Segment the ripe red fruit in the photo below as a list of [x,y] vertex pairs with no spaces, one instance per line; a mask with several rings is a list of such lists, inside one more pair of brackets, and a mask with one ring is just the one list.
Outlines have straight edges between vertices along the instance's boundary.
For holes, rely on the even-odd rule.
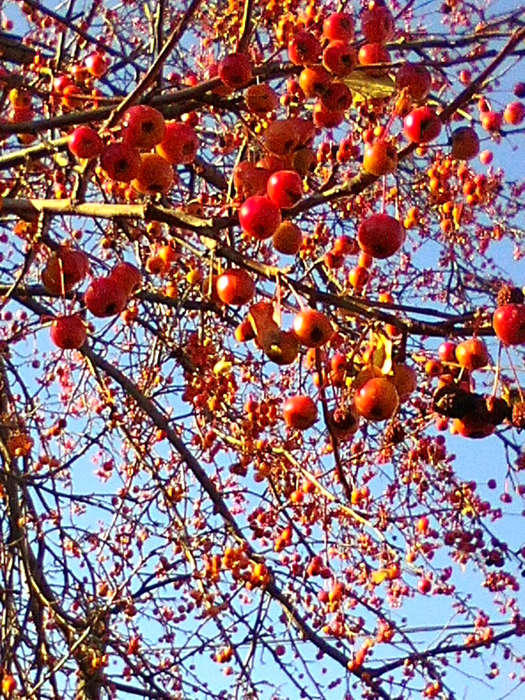
[[461,367],[463,367],[471,371],[478,369],[487,365],[489,361],[489,355],[484,341],[476,337],[464,341],[457,346],[455,352],[457,361]]
[[87,56],[84,62],[85,67],[92,76],[99,78],[106,74],[110,64],[110,60],[98,51],[92,53]]
[[239,223],[244,232],[260,240],[271,237],[281,222],[281,215],[279,207],[275,204],[267,197],[255,195],[247,199],[242,205],[239,210]]
[[397,149],[389,140],[380,140],[365,146],[363,161],[363,169],[372,175],[379,176],[392,172],[396,169],[398,160]]
[[342,41],[333,41],[325,47],[323,54],[323,66],[332,73],[339,77],[344,77],[349,75],[355,68],[357,61],[357,53],[355,48]]
[[344,111],[340,110],[333,111],[326,108],[320,100],[314,105],[313,114],[314,124],[320,128],[332,129],[340,125],[344,119]]
[[317,409],[315,403],[310,397],[303,395],[296,395],[286,400],[283,409],[283,416],[286,423],[290,428],[294,428],[300,430],[305,430],[312,426],[317,421]]
[[362,221],[358,230],[358,243],[361,250],[375,258],[384,259],[393,255],[399,250],[403,243],[405,238],[405,233],[403,228],[398,220],[386,214],[375,214]]
[[228,87],[235,89],[240,88],[247,84],[251,79],[253,74],[251,61],[247,55],[242,53],[233,53],[225,57],[218,65],[218,75],[222,82]]
[[405,117],[404,124],[404,134],[411,142],[418,143],[426,143],[432,141],[440,134],[442,125],[441,121],[438,117],[433,109],[427,106],[423,106],[413,110]]
[[275,249],[279,252],[286,255],[295,255],[300,249],[302,242],[302,234],[300,229],[297,225],[290,221],[284,221],[278,226],[273,235],[272,242]]
[[131,183],[134,189],[140,193],[152,195],[160,193],[165,193],[169,191],[173,185],[175,180],[175,175],[172,167],[164,158],[157,154],[151,153],[146,153],[141,156],[139,170],[136,177]]
[[391,418],[394,414],[397,408],[399,401],[397,391],[393,383],[385,377],[376,377],[368,380],[357,392],[354,401],[358,413],[367,420],[374,421],[381,421]]
[[249,273],[242,269],[231,269],[225,271],[217,277],[216,284],[217,295],[222,302],[234,306],[240,306],[250,301],[253,297],[255,290],[255,285],[253,280]]
[[[359,49],[358,56],[358,62],[362,65],[369,65],[383,63],[390,63],[390,55],[387,49],[381,43],[369,43],[364,45]],[[378,70],[370,74],[372,75],[379,74],[383,71]]]
[[300,342],[305,346],[313,348],[322,346],[330,340],[333,335],[334,330],[327,315],[315,309],[310,308],[306,308],[296,314],[293,323],[293,329]]
[[139,269],[134,264],[123,261],[118,263],[111,271],[109,276],[114,282],[116,286],[120,287],[124,290],[127,297],[128,297],[138,290],[142,282],[142,275]]
[[127,301],[126,289],[118,285],[114,278],[110,277],[101,277],[99,278],[94,278],[84,294],[84,301],[89,311],[96,317],[107,317],[117,315],[125,308]]
[[504,111],[503,116],[504,121],[509,124],[514,125],[518,125],[522,123],[525,117],[525,105],[520,102],[516,101],[507,105]]
[[339,40],[347,42],[351,42],[354,37],[355,23],[351,14],[344,12],[337,12],[330,15],[323,23],[323,36],[327,39],[331,41]]
[[329,84],[326,89],[320,100],[325,110],[335,112],[346,111],[350,106],[352,102],[352,94],[346,85],[339,81],[334,81]]
[[303,65],[316,63],[319,59],[321,51],[321,45],[317,38],[310,32],[305,30],[300,30],[289,40],[288,47],[289,58],[292,63],[296,65]]
[[419,579],[418,584],[418,589],[421,593],[426,594],[430,592],[432,586],[431,581],[427,578],[424,577]]
[[264,83],[248,87],[245,94],[245,101],[248,108],[252,113],[259,115],[264,115],[277,109],[279,105],[279,100],[276,93],[271,87]]
[[77,284],[82,281],[89,270],[89,262],[87,257],[83,252],[69,248],[65,246],[60,246],[49,258],[42,273],[42,283],[49,292],[53,294],[59,294],[70,291]]
[[[298,148],[309,144],[314,137],[315,133],[314,125],[311,120],[300,118],[291,118],[289,119],[272,121],[264,133],[264,144],[267,150],[274,155],[283,156],[288,155]],[[257,165],[272,169],[261,161]],[[282,169],[282,165],[281,167],[273,169]]]
[[121,182],[130,182],[137,176],[140,166],[141,159],[139,149],[126,143],[115,143],[105,148],[101,155],[100,162],[102,168],[111,179]]
[[456,360],[456,344],[451,341],[445,341],[438,347],[438,356],[442,362],[450,363],[454,363]]
[[481,118],[481,124],[483,129],[490,132],[495,132],[500,130],[502,125],[503,117],[502,113],[491,111],[487,111],[482,113]]
[[361,29],[366,40],[371,43],[385,43],[393,37],[394,33],[394,19],[391,12],[384,5],[376,5],[369,9],[364,11],[361,16]]
[[152,148],[162,141],[165,135],[166,127],[165,121],[163,115],[156,109],[147,105],[136,105],[129,108],[124,115],[123,120],[123,141],[129,145],[134,146],[141,149],[148,150]]
[[50,336],[53,343],[58,347],[64,349],[79,349],[84,343],[87,336],[86,328],[83,319],[78,315],[72,315],[68,316],[64,316],[54,319],[51,327]]
[[328,85],[331,81],[331,77],[328,71],[321,65],[314,65],[303,69],[299,76],[299,84],[304,94],[308,98],[317,97],[323,94]]
[[396,75],[395,83],[398,90],[406,89],[414,101],[421,101],[426,98],[430,90],[432,81],[430,73],[424,65],[409,63],[404,63],[399,69]]
[[269,178],[267,184],[267,194],[271,201],[278,207],[282,209],[290,209],[300,200],[303,194],[303,187],[301,178],[298,173],[292,170],[281,170],[272,174]]
[[104,143],[96,131],[88,126],[79,126],[69,135],[68,146],[70,152],[78,158],[87,159],[92,159],[98,157],[104,149]]
[[465,126],[457,129],[452,133],[451,142],[451,150],[453,158],[467,160],[473,158],[478,155],[480,146],[479,139],[475,131],[472,127]]
[[493,327],[497,337],[506,345],[519,345],[525,343],[525,304],[506,304],[498,308],[495,312],[493,318]]
[[199,139],[193,127],[187,123],[181,122],[168,122],[166,126],[165,134],[162,140],[156,147],[157,153],[165,159],[169,164],[188,164],[194,162],[199,146]]

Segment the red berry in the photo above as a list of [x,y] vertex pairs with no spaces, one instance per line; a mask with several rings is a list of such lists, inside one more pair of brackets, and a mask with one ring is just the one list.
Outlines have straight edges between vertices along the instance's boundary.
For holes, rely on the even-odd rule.
[[64,349],[78,349],[84,344],[87,334],[84,322],[79,315],[71,315],[69,316],[64,316],[54,319],[51,327],[50,336],[53,343],[58,347]]
[[490,132],[494,131],[495,132],[500,130],[502,125],[503,117],[502,113],[491,111],[487,111],[482,113],[481,118],[481,124],[483,129]]
[[127,297],[137,291],[142,282],[142,275],[139,269],[134,265],[128,262],[122,261],[115,266],[110,273],[109,277],[115,282],[116,286],[120,287],[124,290]]
[[91,159],[96,158],[101,154],[104,149],[104,143],[96,131],[88,126],[79,126],[69,135],[68,148],[72,154],[79,158],[86,159]]
[[319,65],[305,67],[299,76],[299,84],[304,94],[308,98],[317,97],[323,94],[323,93],[331,81],[331,76],[323,66]]
[[199,146],[199,139],[193,127],[183,122],[169,122],[166,126],[165,134],[161,142],[155,147],[158,154],[171,164],[188,164],[194,162]]
[[132,182],[132,185],[135,190],[143,194],[152,195],[168,192],[171,188],[176,180],[175,174],[171,165],[164,158],[157,154],[153,153],[146,153],[141,156],[139,170],[135,178]]
[[331,41],[342,40],[340,41],[351,42],[354,37],[355,25],[353,17],[349,13],[343,12],[337,12],[330,15],[323,23],[323,33],[324,37]]
[[97,317],[107,317],[117,315],[125,308],[127,301],[127,294],[125,289],[117,283],[115,279],[111,277],[94,278],[84,294],[84,301],[86,306],[93,315]]
[[325,110],[335,112],[346,111],[351,106],[352,100],[352,94],[346,85],[342,82],[338,81],[334,81],[328,85],[320,100]]
[[357,53],[355,48],[342,41],[333,41],[324,48],[323,57],[323,64],[326,69],[338,77],[344,77],[350,75],[354,69],[357,63]]
[[314,64],[318,62],[321,51],[321,45],[317,38],[309,31],[301,30],[296,33],[290,40],[288,46],[288,51],[290,60],[293,64],[298,65]]
[[241,53],[234,53],[225,57],[218,65],[218,75],[221,80],[227,87],[235,89],[242,87],[248,83],[252,77],[252,65],[248,55]]
[[506,123],[513,125],[518,125],[522,123],[525,117],[525,105],[522,103],[517,101],[511,103],[507,105],[504,111],[503,118]]
[[428,94],[430,90],[432,81],[431,76],[427,68],[423,65],[410,63],[404,63],[399,69],[396,75],[396,88],[399,90],[406,89],[413,100],[422,101]]
[[140,153],[137,148],[125,143],[114,143],[107,147],[101,154],[100,163],[103,169],[111,179],[121,182],[130,182],[137,176],[140,166]]
[[440,120],[432,108],[424,106],[413,110],[405,117],[404,124],[404,135],[411,141],[417,143],[426,143],[432,141],[440,134],[442,125]]
[[383,63],[390,63],[390,55],[387,49],[381,43],[369,43],[364,45],[359,49],[358,56],[358,62],[362,65],[369,65]]
[[306,308],[296,314],[293,323],[293,329],[300,342],[305,346],[314,348],[319,347],[327,343],[333,335],[334,331],[329,318],[324,313],[312,308]]
[[455,352],[456,358],[459,365],[471,371],[486,366],[489,362],[489,355],[484,341],[476,337],[464,341],[457,346]]
[[89,73],[94,77],[99,78],[103,76],[107,71],[109,67],[110,63],[109,59],[99,52],[94,52],[89,55],[85,58],[84,64]]
[[290,209],[300,200],[303,194],[303,187],[301,178],[298,173],[292,170],[281,170],[272,174],[268,180],[267,185],[267,194],[271,201],[278,207],[282,209]]
[[391,418],[394,414],[399,403],[399,399],[396,388],[392,382],[385,377],[376,377],[368,380],[358,391],[355,396],[354,402],[358,413],[367,420],[376,422]]
[[53,294],[59,294],[70,291],[77,284],[82,281],[89,270],[89,262],[87,256],[83,252],[64,246],[60,246],[49,258],[42,273],[42,282],[46,289]]
[[300,430],[305,430],[312,426],[317,421],[317,409],[315,403],[310,397],[303,395],[296,395],[286,400],[283,409],[283,416],[286,423],[290,428],[294,428]]
[[506,345],[520,345],[525,343],[525,304],[506,304],[498,308],[495,312],[493,318],[493,327],[497,337]]
[[242,269],[231,269],[224,272],[217,277],[216,284],[217,295],[222,302],[234,306],[240,306],[250,301],[254,295],[255,289],[254,281],[248,272]]
[[281,215],[279,207],[275,204],[267,197],[255,195],[247,199],[242,205],[239,210],[239,223],[244,232],[260,240],[271,237],[281,222]]
[[152,148],[163,140],[166,129],[166,125],[163,115],[156,109],[147,105],[136,105],[129,108],[124,115],[123,122],[123,139],[126,144],[142,149],[147,150]]
[[384,5],[376,5],[370,9],[363,12],[361,16],[361,26],[363,34],[366,40],[371,43],[385,43],[394,36],[394,19],[391,12]]
[[431,581],[427,578],[420,578],[418,584],[418,589],[421,593],[426,594],[431,591]]
[[375,258],[384,259],[393,255],[399,250],[403,243],[405,238],[405,231],[397,219],[385,214],[377,214],[369,217],[360,224],[358,231],[358,243],[361,250]]
[[392,172],[396,169],[398,160],[397,150],[391,142],[386,140],[379,140],[371,144],[366,144],[363,159],[363,169],[372,175],[379,176]]

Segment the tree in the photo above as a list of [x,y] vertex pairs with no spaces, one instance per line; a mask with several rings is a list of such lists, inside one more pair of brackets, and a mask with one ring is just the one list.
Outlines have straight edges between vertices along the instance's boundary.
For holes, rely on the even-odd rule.
[[522,154],[525,84],[516,82],[524,53],[525,11],[499,13],[485,2],[325,3],[185,0],[179,3],[95,2],[79,7],[26,0],[3,21],[2,122],[1,396],[0,565],[2,695],[9,698],[450,698],[462,696],[466,684],[489,683],[501,696],[519,686],[525,625],[518,602],[525,555],[516,526],[523,468],[525,307],[517,263],[524,255]]

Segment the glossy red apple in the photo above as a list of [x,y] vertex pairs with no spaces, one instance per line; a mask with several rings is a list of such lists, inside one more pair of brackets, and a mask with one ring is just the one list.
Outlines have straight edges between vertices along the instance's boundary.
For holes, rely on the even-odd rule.
[[152,148],[162,141],[165,135],[166,127],[165,121],[163,115],[156,109],[148,105],[136,105],[129,108],[124,115],[123,120],[123,129],[122,133],[123,141],[129,145],[141,149],[148,150]]
[[239,210],[239,223],[244,232],[260,240],[271,237],[281,222],[281,216],[280,209],[267,197],[255,195],[247,199],[242,205]]
[[411,142],[418,143],[427,143],[433,140],[439,136],[442,126],[441,121],[433,109],[427,106],[423,106],[412,110],[405,118],[403,131],[405,135]]
[[327,343],[333,335],[334,330],[328,316],[322,312],[312,308],[305,308],[296,314],[293,323],[293,329],[301,344],[312,348],[319,347]]
[[301,430],[305,430],[311,427],[317,421],[317,409],[315,403],[309,396],[301,395],[295,395],[286,400],[283,409],[283,416],[286,423],[290,428]]
[[375,377],[367,381],[357,392],[354,399],[357,412],[365,419],[375,422],[385,420],[390,418],[394,415],[399,403],[399,397],[396,389],[393,383],[385,377]]
[[118,314],[125,308],[128,297],[125,289],[117,283],[115,279],[110,277],[94,278],[84,294],[84,301],[89,311],[96,317],[110,317]]
[[85,159],[93,159],[98,157],[104,149],[104,143],[96,131],[88,126],[79,126],[69,135],[68,146],[70,152],[78,158]]
[[255,284],[250,274],[245,269],[231,269],[225,271],[216,278],[216,288],[218,297],[223,303],[234,306],[240,306],[249,302],[253,297],[255,290]]
[[156,147],[157,153],[165,159],[169,164],[188,164],[194,162],[199,146],[199,140],[194,128],[190,125],[184,122],[173,121],[166,124],[165,134],[162,140]]
[[292,170],[280,170],[272,174],[269,178],[267,184],[267,195],[274,204],[281,209],[290,209],[300,200],[303,194],[303,187],[302,180],[298,173]]
[[329,15],[323,22],[323,36],[330,41],[340,40],[346,42],[350,42],[354,39],[355,24],[353,16],[347,12],[336,12]]
[[506,345],[520,345],[525,343],[525,304],[506,304],[498,308],[493,315],[493,327],[497,337]]
[[383,259],[387,258],[395,254],[399,250],[403,243],[405,238],[405,231],[398,220],[386,214],[375,214],[362,221],[358,230],[358,242],[360,249],[374,258]]

